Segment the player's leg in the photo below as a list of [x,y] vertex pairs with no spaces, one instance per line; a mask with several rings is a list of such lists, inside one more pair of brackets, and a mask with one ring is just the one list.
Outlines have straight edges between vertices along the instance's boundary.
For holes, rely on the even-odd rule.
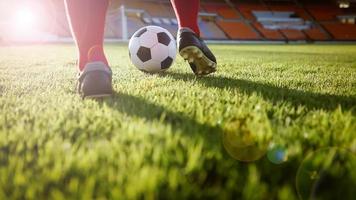
[[109,1],[110,0],[65,0],[68,19],[70,23],[72,34],[75,40],[78,51],[78,66],[80,71],[79,78],[79,91],[83,97],[96,97],[107,96],[112,93],[111,78],[111,71],[104,53],[103,46],[103,42],[105,22],[106,13]]
[[171,0],[172,5],[173,7],[178,21],[179,27],[177,38],[178,46],[180,55],[186,60],[188,60],[189,64],[193,71],[197,75],[205,75],[216,71],[216,58],[204,42],[200,37],[200,31],[198,25],[198,15],[200,0]]

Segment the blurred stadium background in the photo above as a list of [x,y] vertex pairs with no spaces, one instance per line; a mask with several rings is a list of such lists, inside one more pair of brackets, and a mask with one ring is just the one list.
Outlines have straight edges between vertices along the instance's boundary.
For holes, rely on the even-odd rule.
[[[300,41],[314,42],[321,41],[356,41],[356,0],[202,0],[201,4],[199,22],[203,38],[220,42],[243,41],[252,41],[256,42],[269,41],[281,42]],[[70,31],[66,18],[63,0],[0,0],[0,42],[38,42],[71,41]],[[166,28],[175,36],[177,28],[177,22],[170,4],[169,0],[111,0],[109,11],[107,15],[106,39],[115,41],[126,40],[139,28],[146,25],[157,25]]]

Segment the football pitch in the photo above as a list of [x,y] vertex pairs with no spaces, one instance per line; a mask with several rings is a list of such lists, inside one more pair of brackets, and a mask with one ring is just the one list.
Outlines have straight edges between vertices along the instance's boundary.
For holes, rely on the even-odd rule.
[[76,51],[73,45],[45,45],[33,46],[0,46],[0,199],[232,199],[334,199],[340,195],[345,199],[354,199],[356,184],[356,45],[210,45],[218,60],[218,73],[204,77],[195,77],[187,64],[179,57],[166,73],[152,75],[146,74],[136,69],[129,61],[127,45],[107,44],[105,49],[113,72],[114,96],[103,100],[81,99],[76,92]]

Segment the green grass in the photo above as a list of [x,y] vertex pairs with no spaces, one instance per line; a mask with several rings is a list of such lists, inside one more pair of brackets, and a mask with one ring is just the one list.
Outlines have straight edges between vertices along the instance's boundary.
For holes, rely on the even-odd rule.
[[[211,46],[218,59],[218,73],[202,78],[195,78],[182,59],[178,58],[170,70],[160,75],[147,75],[135,69],[129,61],[126,45],[107,45],[106,49],[113,71],[114,97],[100,101],[81,99],[75,92],[76,77],[75,58],[76,52],[72,45],[43,45],[39,46],[4,46],[0,48],[0,199],[167,199],[197,199],[295,199],[308,197],[314,187],[314,196],[334,198],[341,191],[344,199],[352,199],[354,194],[350,193],[356,186],[355,160],[356,142],[356,46],[350,45],[238,45],[234,46],[222,45]],[[277,146],[286,156],[282,159],[273,160],[273,151]],[[327,155],[319,153],[329,147],[338,147],[337,152],[332,148]],[[317,166],[310,177],[304,171]],[[322,168],[317,164],[327,158]],[[313,185],[313,180],[319,180],[319,184]],[[240,160],[256,160],[251,162],[244,162]]]

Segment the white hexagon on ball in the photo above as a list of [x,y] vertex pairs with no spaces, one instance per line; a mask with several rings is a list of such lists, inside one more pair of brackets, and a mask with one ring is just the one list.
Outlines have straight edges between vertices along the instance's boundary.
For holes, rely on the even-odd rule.
[[157,44],[153,47],[151,49],[151,53],[152,59],[153,59],[160,62],[164,60],[164,59],[168,57],[168,55],[169,51],[165,51],[167,50],[167,47],[164,45],[159,43]]
[[155,26],[147,26],[140,29],[134,33],[130,40],[129,45],[129,52],[131,61],[138,69],[142,71],[151,73],[160,72],[166,70],[171,66],[174,61],[176,57],[177,50],[175,41],[173,36],[165,29],[161,27]]
[[153,73],[162,71],[160,65],[160,61],[159,61],[152,59],[148,61],[143,64],[144,67],[141,70],[145,72]]
[[139,38],[139,39],[141,46],[147,47],[150,48],[157,44],[158,43],[157,34],[153,32],[149,31],[146,31],[146,32],[142,34]]

